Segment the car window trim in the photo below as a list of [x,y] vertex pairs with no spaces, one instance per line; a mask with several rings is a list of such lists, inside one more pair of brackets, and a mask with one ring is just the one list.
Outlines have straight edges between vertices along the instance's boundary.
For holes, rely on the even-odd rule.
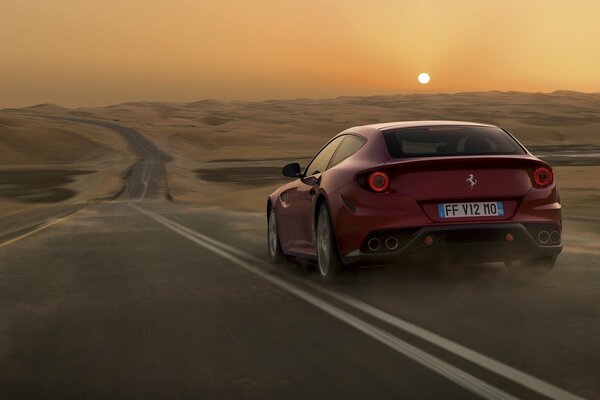
[[[336,165],[337,165],[342,162],[346,159],[350,157],[366,144],[367,140],[367,139],[360,135],[350,132],[339,136],[337,137],[345,136],[344,138],[340,143],[331,157],[326,168],[326,170],[327,170]],[[347,157],[341,160],[336,164],[335,165],[331,165],[332,162],[338,152],[345,141],[347,140],[348,136],[352,136],[356,137],[362,141],[362,145],[353,153]]]
[[[307,165],[307,166],[303,172],[303,176],[309,176],[307,175],[306,175],[310,166],[313,162],[321,153],[327,146],[337,139],[341,137],[345,136],[345,134],[343,135],[337,135],[330,139],[315,155]],[[336,151],[337,153],[337,147],[335,150],[331,157],[332,158]],[[330,159],[325,169],[326,171],[328,166],[331,159],[330,157]],[[325,171],[319,171],[319,173],[323,173]],[[342,143],[344,139],[343,139],[338,146]],[[317,174],[312,174],[314,175],[309,175],[312,176]]]

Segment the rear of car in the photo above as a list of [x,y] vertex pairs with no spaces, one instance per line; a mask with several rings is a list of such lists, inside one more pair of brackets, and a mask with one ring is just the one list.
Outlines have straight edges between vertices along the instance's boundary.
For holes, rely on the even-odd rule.
[[[552,170],[549,165],[533,156],[510,134],[496,126],[454,123],[419,126],[380,128],[379,150],[389,154],[387,161],[358,173],[352,188],[348,187],[342,195],[345,208],[340,211],[335,228],[343,262],[396,260],[400,256],[452,256],[479,261],[501,261],[510,262],[528,259],[554,259],[561,252],[561,208]],[[362,157],[370,157],[366,151]]]

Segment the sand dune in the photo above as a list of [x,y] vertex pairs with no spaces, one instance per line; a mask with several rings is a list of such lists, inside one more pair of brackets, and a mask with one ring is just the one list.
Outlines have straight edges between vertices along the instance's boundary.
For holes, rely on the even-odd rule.
[[[115,135],[102,128],[62,120],[43,118],[43,116],[56,114],[55,110],[64,110],[60,108],[51,107],[52,113],[46,108],[35,109],[35,115],[31,116],[7,111],[0,113],[0,166],[13,166],[57,164],[96,162],[108,159],[117,159],[129,156],[125,143]],[[68,115],[68,110],[61,114]]]
[[[261,210],[265,195],[284,178],[272,176],[285,161],[305,161],[330,137],[347,127],[384,121],[444,119],[486,122],[504,126],[528,146],[600,145],[600,95],[558,90],[552,93],[488,92],[445,94],[420,94],[319,99],[274,100],[257,102],[204,100],[190,103],[144,102],[131,102],[105,107],[66,109],[56,105],[44,104],[17,110],[0,110],[0,165],[7,167],[67,164],[82,170],[102,171],[115,160],[125,160],[126,146],[118,136],[102,128],[51,119],[57,117],[72,117],[100,119],[136,128],[174,159],[168,167],[170,191],[176,200],[195,202],[205,205],[225,205],[255,211]],[[589,185],[598,189],[597,172],[589,174]]]
[[600,94],[560,91],[551,93],[490,92],[447,94],[424,94],[360,97],[344,97],[320,100],[305,99],[253,102],[208,100],[185,104],[136,102],[103,108],[77,109],[73,113],[125,121],[137,125],[165,148],[187,159],[203,161],[215,158],[295,156],[299,154],[311,155],[325,139],[350,126],[386,121],[432,119],[447,119],[486,122],[501,125],[517,135],[526,144],[584,144],[600,142]]
[[[247,210],[261,211],[266,195],[284,179],[280,176],[256,176],[257,172],[274,173],[287,161],[306,163],[306,158],[314,154],[328,138],[347,127],[385,121],[432,119],[445,119],[475,121],[497,124],[509,130],[528,146],[600,145],[600,95],[565,91],[550,93],[492,92],[443,94],[423,94],[359,97],[341,97],[334,99],[310,99],[274,100],[258,102],[205,100],[191,103],[131,102],[103,108],[87,108],[71,111],[75,114],[121,121],[138,128],[174,159],[168,166],[171,192],[176,199],[214,206],[228,205]],[[600,186],[593,172],[587,175],[595,188]],[[245,169],[247,182],[240,186],[240,172]],[[568,169],[561,174],[569,175]]]
[[69,115],[70,110],[55,105],[42,105],[18,110],[3,110],[0,114],[0,214],[66,201],[79,202],[108,195],[119,190],[121,186],[121,176],[134,159],[128,150],[125,142],[111,131],[102,128],[53,118],[57,116]]

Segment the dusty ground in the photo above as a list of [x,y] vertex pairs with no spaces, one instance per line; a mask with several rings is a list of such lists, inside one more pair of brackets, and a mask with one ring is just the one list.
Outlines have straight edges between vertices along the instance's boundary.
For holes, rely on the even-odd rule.
[[110,130],[55,118],[57,116],[69,116],[69,110],[54,106],[45,105],[21,110],[0,110],[0,215],[4,215],[42,208],[57,203],[76,203],[109,196],[120,189],[122,176],[134,160],[124,141]]

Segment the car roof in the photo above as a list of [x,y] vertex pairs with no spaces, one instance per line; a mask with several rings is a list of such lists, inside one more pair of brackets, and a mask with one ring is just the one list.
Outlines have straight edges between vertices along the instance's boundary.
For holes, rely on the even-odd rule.
[[355,133],[365,135],[375,134],[383,131],[395,129],[417,127],[440,126],[477,126],[496,127],[493,125],[480,123],[461,121],[433,120],[426,121],[405,121],[381,123],[367,125],[357,126],[348,129],[341,133]]

